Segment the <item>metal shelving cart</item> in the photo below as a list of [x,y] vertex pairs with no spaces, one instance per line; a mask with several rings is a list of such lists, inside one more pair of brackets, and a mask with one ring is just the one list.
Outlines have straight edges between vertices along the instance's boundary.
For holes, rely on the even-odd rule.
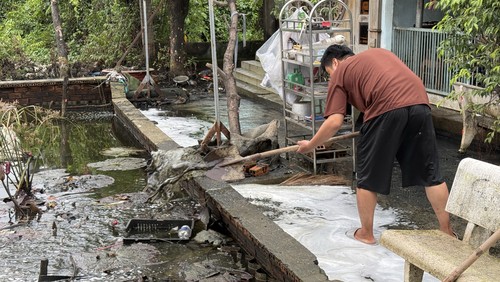
[[[352,48],[353,40],[353,25],[352,14],[345,2],[338,0],[323,0],[313,5],[310,1],[292,0],[285,4],[281,10],[279,18],[281,46],[282,82],[282,92],[285,135],[285,145],[294,144],[299,140],[312,137],[316,133],[323,121],[324,106],[327,97],[328,77],[320,69],[320,61],[324,51],[331,44],[344,44]],[[304,155],[304,158],[312,162],[314,173],[318,173],[318,164],[335,162],[341,159],[352,158],[354,174],[355,170],[355,144],[353,139],[352,145],[344,145],[335,143],[325,148],[319,148],[309,155]],[[351,106],[351,114],[346,115],[344,123],[338,134],[354,131],[355,119],[351,117],[355,110]]]

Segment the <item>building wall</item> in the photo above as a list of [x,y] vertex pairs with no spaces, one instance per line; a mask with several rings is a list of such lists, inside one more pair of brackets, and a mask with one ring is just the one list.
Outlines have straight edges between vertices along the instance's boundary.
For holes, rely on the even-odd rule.
[[[63,89],[63,79],[48,79],[46,80],[7,81],[0,82],[0,99],[5,102],[13,102],[17,101],[21,106],[34,105],[56,109],[60,108],[61,104]],[[111,91],[109,85],[104,83],[105,77],[95,77],[91,78],[86,78],[70,79],[68,83],[68,108],[74,106],[105,105],[111,103]]]
[[[392,49],[392,31],[393,27],[414,27],[416,22],[417,0],[382,0],[381,20],[382,22],[381,47],[390,50]],[[423,22],[426,23],[437,22],[443,17],[443,13],[438,10],[432,10],[424,8],[423,13]],[[426,4],[430,0],[425,0]]]
[[[403,27],[414,27],[416,19],[417,4],[417,0],[402,0],[392,1],[386,1],[389,2],[393,2],[393,16],[394,14],[393,23],[394,26]],[[429,22],[438,21],[443,17],[443,13],[437,10],[431,10],[424,8],[423,15],[423,22]],[[429,0],[424,0],[425,3],[429,2]]]

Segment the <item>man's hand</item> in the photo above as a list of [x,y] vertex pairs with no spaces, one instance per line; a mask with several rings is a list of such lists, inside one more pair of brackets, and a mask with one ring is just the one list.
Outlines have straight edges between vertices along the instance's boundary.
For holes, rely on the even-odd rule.
[[326,140],[332,136],[334,136],[342,124],[344,119],[344,115],[340,114],[333,114],[326,119],[320,127],[318,131],[311,140],[301,140],[296,143],[299,147],[296,152],[304,154],[305,153],[311,152],[318,146],[322,145]]
[[299,147],[296,152],[304,154],[310,152],[314,150],[314,149],[315,148],[310,146],[310,141],[308,140],[301,140],[297,142],[297,145],[299,145]]

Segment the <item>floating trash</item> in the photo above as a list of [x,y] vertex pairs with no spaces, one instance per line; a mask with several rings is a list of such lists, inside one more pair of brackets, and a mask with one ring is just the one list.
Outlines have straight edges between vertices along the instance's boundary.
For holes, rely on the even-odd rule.
[[170,220],[135,219],[131,219],[128,223],[126,227],[127,234],[126,238],[123,238],[123,243],[126,244],[142,242],[151,243],[169,241],[185,241],[190,239],[192,230],[194,225],[194,220],[190,219],[184,220],[183,219],[179,220],[176,219]]
[[146,160],[142,158],[137,158],[125,157],[123,158],[108,159],[104,161],[93,163],[89,163],[88,166],[96,169],[102,171],[126,170],[131,170],[138,169],[146,167]]
[[147,153],[146,152],[146,150],[136,148],[132,147],[113,147],[101,151],[100,153],[105,156],[118,157],[123,157],[136,156]]

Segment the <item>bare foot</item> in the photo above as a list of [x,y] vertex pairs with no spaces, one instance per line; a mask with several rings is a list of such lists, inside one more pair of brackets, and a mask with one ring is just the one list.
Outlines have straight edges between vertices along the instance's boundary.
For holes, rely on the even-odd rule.
[[352,239],[369,245],[375,245],[378,243],[377,242],[373,236],[374,235],[366,234],[364,233],[362,229],[363,228],[358,228],[354,230],[348,230],[345,235]]

